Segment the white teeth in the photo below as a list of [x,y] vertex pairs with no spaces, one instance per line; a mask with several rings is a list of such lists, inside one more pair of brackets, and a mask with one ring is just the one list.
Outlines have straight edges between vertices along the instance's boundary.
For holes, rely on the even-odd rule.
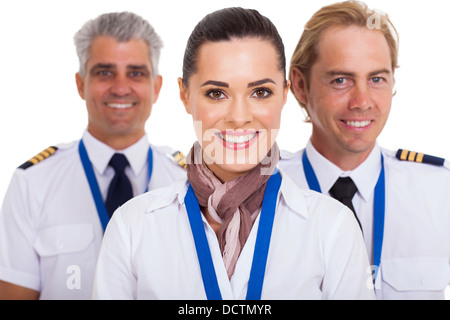
[[134,105],[131,103],[126,104],[112,103],[108,103],[107,106],[112,108],[123,109],[132,107]]
[[241,135],[237,136],[229,135],[224,135],[221,133],[219,133],[220,138],[225,141],[230,143],[241,144],[239,143],[244,143],[251,140],[256,137],[257,133],[256,132],[248,135]]
[[350,126],[357,127],[355,128],[360,128],[365,127],[371,124],[371,121],[346,121],[346,124]]

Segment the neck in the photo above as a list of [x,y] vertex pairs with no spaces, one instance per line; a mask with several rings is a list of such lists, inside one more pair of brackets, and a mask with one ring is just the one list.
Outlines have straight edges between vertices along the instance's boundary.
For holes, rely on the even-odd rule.
[[95,138],[115,150],[123,150],[131,146],[141,139],[144,136],[145,132],[141,134],[137,135],[105,135],[97,134],[94,130],[90,130],[88,127],[88,132]]
[[344,171],[352,171],[358,167],[366,160],[376,144],[374,144],[369,148],[360,151],[353,151],[345,150],[341,148],[335,148],[323,147],[319,144],[314,143],[313,139],[311,142],[314,147],[321,155]]
[[210,226],[216,234],[217,236],[221,225],[221,224],[212,218],[208,211],[209,210],[205,207],[203,208],[201,208],[201,210],[206,219]]

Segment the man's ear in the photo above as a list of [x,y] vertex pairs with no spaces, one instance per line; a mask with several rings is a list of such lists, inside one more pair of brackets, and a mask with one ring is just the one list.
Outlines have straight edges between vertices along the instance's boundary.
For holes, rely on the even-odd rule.
[[157,75],[154,79],[154,89],[153,104],[156,103],[157,100],[159,96],[160,91],[162,87],[163,79],[161,75]]
[[307,93],[308,91],[306,78],[302,71],[297,67],[294,67],[291,72],[291,78],[292,80],[291,85],[295,96],[296,96],[297,100],[306,105],[308,101],[308,95]]
[[77,72],[75,76],[76,80],[76,83],[79,95],[84,101],[85,97],[84,92],[85,82],[84,78],[78,73]]
[[178,80],[179,89],[180,93],[180,98],[184,105],[187,113],[190,114],[191,114],[191,109],[189,103],[189,95],[188,90],[185,85],[182,78],[179,77]]

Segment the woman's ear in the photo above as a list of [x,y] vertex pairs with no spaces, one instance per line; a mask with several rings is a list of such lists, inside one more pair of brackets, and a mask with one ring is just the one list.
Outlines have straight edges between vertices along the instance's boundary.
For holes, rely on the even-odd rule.
[[185,85],[182,78],[180,76],[178,79],[179,90],[180,92],[180,99],[183,103],[188,114],[191,114],[191,111],[189,103],[189,96],[188,89]]
[[307,105],[308,99],[308,91],[306,78],[302,71],[297,67],[294,67],[291,72],[291,77],[292,81],[291,84],[294,94],[297,99],[297,100],[306,105]]

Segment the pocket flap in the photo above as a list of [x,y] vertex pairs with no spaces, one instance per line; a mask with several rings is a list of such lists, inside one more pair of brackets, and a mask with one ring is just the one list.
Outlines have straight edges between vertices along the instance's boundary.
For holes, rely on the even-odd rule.
[[423,257],[425,258],[403,258],[383,260],[381,266],[382,270],[381,271],[383,280],[386,282],[398,291],[415,291],[426,290],[437,291],[444,290],[449,283],[450,277],[450,270],[449,261],[445,258]]
[[37,238],[34,243],[34,247],[40,256],[50,256],[67,253],[83,251],[94,239],[94,234],[92,226],[89,224],[77,224],[73,225],[68,225],[56,226],[44,229],[40,231]]

